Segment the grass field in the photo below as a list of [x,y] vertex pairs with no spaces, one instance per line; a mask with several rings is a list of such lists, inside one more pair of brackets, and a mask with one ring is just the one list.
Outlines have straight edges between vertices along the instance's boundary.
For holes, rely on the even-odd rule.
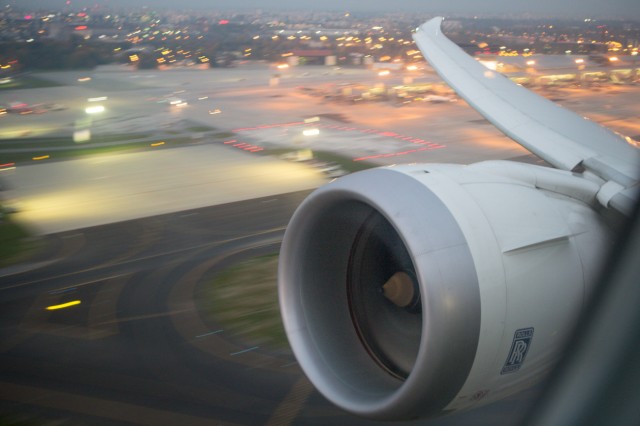
[[278,255],[272,254],[246,260],[235,264],[210,281],[202,284],[199,292],[201,296],[196,298],[201,313],[212,322],[223,325],[225,330],[229,330],[254,344],[262,345],[280,349],[288,347],[288,343],[281,321],[277,295],[277,277]]
[[29,239],[29,233],[22,227],[12,221],[8,215],[3,214],[0,220],[0,267],[5,267],[23,260],[25,256],[35,250],[37,243]]

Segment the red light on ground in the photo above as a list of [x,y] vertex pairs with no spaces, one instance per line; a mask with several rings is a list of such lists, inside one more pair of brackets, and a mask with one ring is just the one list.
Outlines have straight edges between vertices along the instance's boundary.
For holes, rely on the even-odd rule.
[[77,31],[82,30],[86,30],[88,27],[85,25],[79,25],[81,26],[76,26],[75,29]]
[[218,24],[221,25],[225,25],[229,24],[229,20],[223,19],[219,21]]
[[81,12],[76,15],[79,17],[85,17],[86,15],[86,13],[85,12]]
[[15,163],[6,163],[4,164],[0,164],[0,172],[13,170],[17,167],[15,167]]

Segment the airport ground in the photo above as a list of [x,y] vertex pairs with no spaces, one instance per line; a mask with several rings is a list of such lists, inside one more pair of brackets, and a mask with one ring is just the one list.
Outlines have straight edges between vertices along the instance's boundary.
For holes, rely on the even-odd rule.
[[[253,339],[202,311],[201,306],[217,276],[239,261],[276,252],[290,215],[309,192],[302,191],[46,235],[45,248],[34,260],[39,267],[0,277],[0,419],[3,424],[104,424],[193,425],[204,424],[237,425],[362,425],[387,424],[357,419],[340,411],[323,399],[303,375],[289,349]],[[441,419],[433,426],[512,424],[526,412],[532,392],[470,413]],[[238,297],[251,298],[255,295],[238,288]],[[275,282],[270,289],[275,300]]]
[[[467,163],[527,156],[528,152],[503,135],[463,102],[414,102],[402,106],[389,102],[343,102],[313,93],[335,93],[354,85],[394,87],[410,77],[413,82],[434,83],[439,80],[432,74],[380,77],[371,70],[318,67],[297,67],[282,72],[262,63],[232,69],[149,71],[136,71],[120,66],[109,66],[90,72],[47,73],[40,76],[60,86],[0,92],[3,103],[20,102],[30,105],[55,104],[61,109],[23,115],[10,113],[0,116],[0,164],[12,163],[20,155],[14,170],[0,171],[6,190],[2,195],[6,202],[16,202],[20,211],[15,217],[30,223],[39,234],[88,226],[95,216],[97,224],[139,217],[249,198],[313,188],[327,180],[319,171],[266,156],[264,152],[309,151],[330,151],[354,163],[363,162],[380,165],[423,162]],[[636,101],[639,89],[636,85],[612,85],[598,88],[552,87],[540,90],[551,99],[632,138],[640,134],[640,107]],[[90,140],[74,143],[78,150],[90,147],[137,143],[136,153],[125,156],[92,156],[73,161],[56,161],[68,147],[57,147],[50,139],[88,133]],[[105,108],[103,113],[88,115],[84,108],[98,104]],[[108,142],[92,142],[119,134],[121,139]],[[182,100],[183,106],[170,105],[171,100]],[[316,116],[320,121],[304,122]]]
[[[26,151],[43,160],[24,160],[2,173],[3,199],[15,202],[20,210],[14,216],[42,237],[43,247],[27,262],[0,271],[0,354],[2,374],[0,412],[2,420],[32,423],[58,422],[74,424],[373,424],[347,415],[330,406],[307,382],[288,349],[267,347],[226,330],[224,325],[202,315],[196,303],[207,283],[231,264],[246,258],[276,252],[290,215],[308,192],[331,178],[309,163],[287,161],[264,152],[305,150],[335,152],[355,163],[365,161],[381,165],[424,161],[465,163],[497,159],[533,160],[528,152],[503,136],[463,102],[417,103],[401,106],[383,102],[345,103],[309,94],[301,86],[330,90],[352,83],[380,84],[379,77],[364,70],[295,69],[273,82],[275,71],[262,65],[231,70],[187,70],[134,72],[110,67],[90,73],[67,72],[42,75],[62,86],[1,92],[0,96],[32,105],[43,103],[63,105],[64,109],[35,114],[0,116],[0,139],[31,141],[45,137],[72,136],[76,131],[90,129],[91,135],[132,134],[148,143],[133,152],[57,160],[56,150],[40,151],[48,146],[25,142]],[[547,89],[547,94],[559,103],[638,140],[640,128],[637,86],[612,86],[593,91],[568,87]],[[530,394],[457,417],[445,418],[432,424],[512,424],[526,413]],[[88,116],[84,110],[90,99],[107,96],[104,115]],[[155,142],[184,137],[179,147]],[[11,152],[3,151],[0,143],[1,164],[10,163]],[[166,100],[179,97],[187,105],[174,108]],[[320,133],[303,134],[313,128]]]

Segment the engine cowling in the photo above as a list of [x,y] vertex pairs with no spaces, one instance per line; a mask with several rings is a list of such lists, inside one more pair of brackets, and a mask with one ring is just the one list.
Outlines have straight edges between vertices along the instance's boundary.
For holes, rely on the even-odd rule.
[[306,375],[325,397],[348,412],[375,419],[404,419],[433,416],[474,407],[509,396],[537,382],[552,365],[596,277],[603,251],[612,237],[604,218],[585,202],[537,188],[532,184],[491,172],[499,163],[490,166],[416,165],[374,169],[343,177],[315,191],[302,203],[289,223],[282,245],[279,269],[279,296],[285,329],[293,351]]

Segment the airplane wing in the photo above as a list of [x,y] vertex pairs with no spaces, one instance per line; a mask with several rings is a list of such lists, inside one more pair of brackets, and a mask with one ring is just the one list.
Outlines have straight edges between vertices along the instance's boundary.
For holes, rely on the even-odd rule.
[[342,177],[314,191],[297,209],[287,228],[281,247],[278,275],[279,297],[285,330],[300,366],[320,393],[346,411],[377,420],[395,420],[446,415],[502,400],[534,385],[555,364],[576,324],[575,319],[593,293],[606,248],[612,244],[619,214],[603,214],[600,204],[631,216],[639,175],[639,150],[614,133],[524,89],[478,63],[441,34],[441,17],[422,25],[413,36],[426,58],[461,97],[510,137],[558,169],[507,161],[480,162],[468,165],[446,164],[408,164],[376,168]]
[[629,144],[624,137],[594,122],[580,116],[514,83],[500,73],[490,70],[469,56],[443,34],[441,30],[442,18],[435,18],[418,27],[413,37],[424,56],[441,77],[447,83],[476,110],[505,134],[535,154],[556,167],[565,170],[576,170],[581,167],[603,180],[597,199],[605,206],[611,207],[628,215],[632,212],[637,193],[638,181],[640,177],[640,150]]

